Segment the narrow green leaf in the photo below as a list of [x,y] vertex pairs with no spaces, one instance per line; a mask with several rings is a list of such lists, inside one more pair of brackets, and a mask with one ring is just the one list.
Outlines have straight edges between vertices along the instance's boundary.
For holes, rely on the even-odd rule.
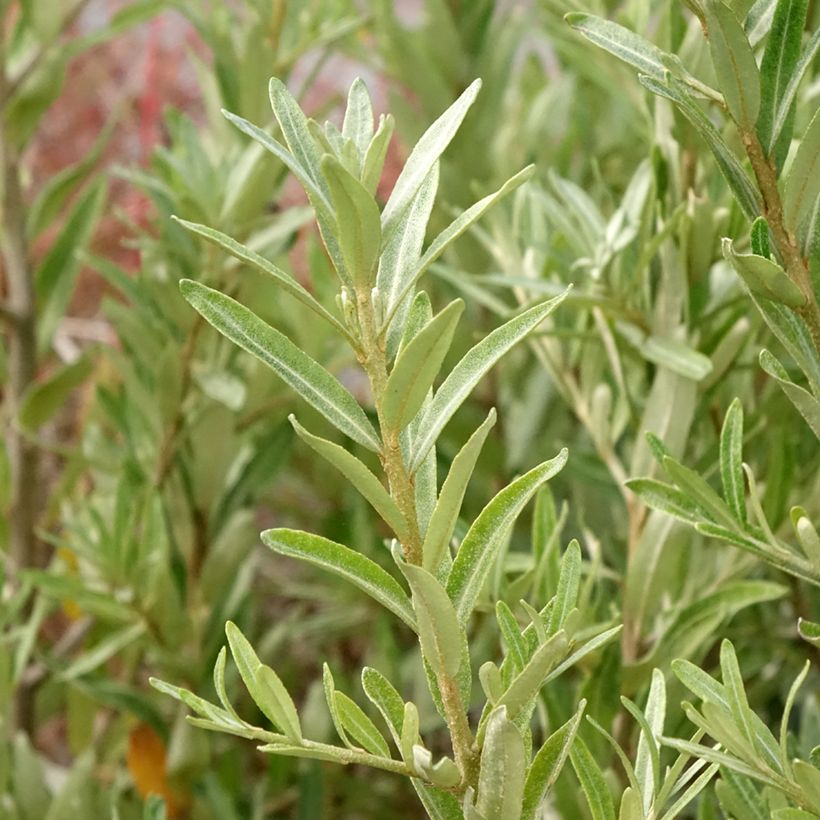
[[379,451],[380,445],[377,433],[352,395],[329,373],[280,332],[271,327],[248,309],[226,295],[191,280],[181,280],[180,286],[183,296],[213,326],[236,344],[268,365],[293,389],[341,431],[370,450]]
[[[394,304],[389,304],[388,309],[398,306],[402,300],[412,289],[431,266],[451,244],[465,232],[491,208],[533,176],[535,166],[528,166],[509,179],[501,188],[483,198],[458,215],[441,233],[437,235],[406,280],[401,283],[401,290]],[[393,317],[391,309],[387,322]]]
[[392,136],[395,125],[394,118],[390,115],[381,115],[378,127],[364,155],[362,166],[361,183],[369,193],[375,194],[380,180],[388,147]]
[[476,807],[479,815],[490,820],[519,820],[523,798],[526,767],[526,760],[523,740],[519,731],[507,716],[507,710],[503,705],[493,710],[489,717],[482,751]]
[[791,767],[789,749],[789,722],[794,704],[799,690],[806,678],[811,668],[811,663],[808,659],[790,687],[784,706],[780,723],[780,732],[779,741],[781,766],[784,773],[789,774]]
[[381,482],[366,465],[340,445],[310,433],[300,425],[294,416],[290,414],[289,419],[297,435],[314,450],[338,469],[374,508],[402,542],[406,541],[407,531],[405,520],[397,506]]
[[292,741],[301,742],[302,736],[297,712],[291,698],[281,681],[272,669],[262,664],[251,645],[236,625],[228,620],[225,629],[231,652],[245,686],[256,704],[271,722],[288,736]]
[[664,675],[660,670],[654,669],[652,673],[651,685],[644,712],[645,723],[641,724],[641,731],[635,763],[635,775],[641,789],[641,796],[644,810],[648,815],[655,794],[659,791],[661,774],[660,765],[660,754],[658,748],[658,739],[663,733],[666,711],[666,689]]
[[434,395],[432,403],[424,414],[420,424],[421,434],[414,443],[415,451],[409,469],[412,473],[419,467],[430,448],[434,445],[441,431],[486,372],[509,350],[535,328],[556,309],[566,296],[568,289],[560,296],[530,308],[495,330],[467,352],[456,365]]
[[590,810],[592,820],[615,820],[615,813],[613,801],[609,788],[602,772],[585,743],[580,737],[576,737],[570,752],[570,758],[574,769],[579,780]]
[[332,721],[337,734],[346,747],[353,749],[354,745],[348,736],[345,726],[340,715],[336,698],[336,691],[335,682],[328,663],[323,663],[323,672],[322,681],[325,698]]
[[587,702],[582,700],[572,718],[560,727],[546,740],[533,759],[527,772],[524,788],[522,805],[521,820],[535,820],[538,811],[558,777],[569,755],[579,727]]
[[399,747],[404,761],[409,766],[414,765],[413,747],[420,743],[419,728],[419,716],[417,707],[411,702],[404,703],[403,721],[401,725],[401,731]]
[[513,659],[513,667],[515,671],[520,671],[526,663],[528,651],[527,644],[522,635],[515,617],[511,609],[502,599],[496,602],[496,616],[500,631],[507,649],[507,658]]
[[805,25],[808,0],[777,0],[760,69],[761,106],[757,126],[758,136],[767,153],[771,154],[775,146],[771,140],[773,123],[778,109],[782,102],[787,87],[800,57],[803,30]]
[[802,387],[791,381],[787,372],[780,362],[768,351],[768,350],[762,349],[759,358],[759,362],[762,369],[769,375],[776,380],[783,391],[805,420],[816,436],[820,439],[820,402],[810,393]]
[[377,756],[390,758],[390,752],[386,742],[377,728],[370,719],[358,705],[344,693],[336,691],[334,697],[339,718],[349,735],[358,741],[362,748]]
[[709,375],[712,370],[712,364],[709,358],[686,344],[675,340],[654,335],[650,335],[643,340],[639,348],[639,353],[647,360],[660,365],[688,378],[699,381]]
[[603,631],[587,641],[577,648],[549,673],[544,683],[545,685],[556,679],[564,672],[577,664],[585,657],[603,647],[621,633],[623,626],[619,624]]
[[753,220],[760,215],[759,195],[756,187],[733,152],[726,143],[717,129],[690,96],[683,85],[670,76],[665,83],[648,76],[640,75],[639,80],[649,90],[674,102],[707,143],[714,156],[723,175],[733,192],[747,218]]
[[477,517],[462,541],[447,582],[447,592],[454,603],[460,624],[466,623],[496,558],[503,539],[526,504],[541,485],[559,472],[567,461],[567,450],[562,450],[557,457],[541,464],[514,481],[492,499]]
[[381,245],[381,226],[379,209],[374,198],[350,172],[333,156],[326,154],[321,161],[321,168],[328,182],[337,222],[339,244],[347,272],[357,291],[366,292],[375,284],[375,272]]
[[664,468],[675,483],[685,493],[715,521],[728,526],[733,526],[734,522],[731,513],[726,505],[717,493],[700,474],[680,464],[672,458],[667,456],[663,461]]
[[582,562],[581,548],[577,539],[573,539],[568,545],[561,562],[561,566],[556,593],[552,605],[548,627],[548,634],[553,635],[563,626],[568,614],[576,607],[580,585]]
[[437,675],[443,674],[455,679],[461,670],[466,644],[466,636],[457,618],[453,605],[444,588],[435,577],[421,567],[401,563],[400,567],[412,589],[420,640],[425,658]]
[[734,11],[719,0],[706,0],[704,7],[708,29],[708,40],[720,90],[723,94],[732,117],[744,130],[749,131],[754,127],[760,108],[760,76],[752,48]]
[[568,646],[567,638],[563,631],[559,631],[538,647],[522,670],[512,681],[496,704],[507,708],[508,718],[514,721],[537,696],[545,682],[547,677],[566,653]]
[[769,259],[771,255],[769,228],[766,219],[762,217],[758,217],[753,223],[750,232],[751,245],[753,254]]
[[415,416],[421,407],[428,393],[449,349],[457,324],[464,307],[464,302],[457,298],[429,322],[400,352],[385,386],[382,408],[385,423],[392,429],[403,429]]
[[287,556],[301,559],[340,576],[357,586],[396,615],[410,627],[416,631],[416,622],[410,600],[397,581],[380,566],[365,556],[342,545],[316,535],[290,529],[271,529],[261,533],[262,541],[276,552]]
[[19,424],[29,432],[34,432],[54,416],[65,404],[71,392],[85,381],[93,371],[93,359],[86,354],[75,361],[58,369],[43,381],[32,383],[24,395],[18,416]]
[[495,425],[496,413],[493,407],[483,423],[471,436],[456,456],[442,486],[440,494],[428,526],[422,550],[424,568],[433,573],[436,572],[446,552],[456,524],[467,485],[472,475],[477,460],[490,429]]
[[625,486],[637,495],[647,506],[689,523],[697,523],[705,517],[705,511],[688,496],[677,488],[663,482],[648,478],[638,478],[625,481]]
[[720,440],[720,468],[724,498],[737,520],[742,523],[746,521],[745,486],[743,477],[742,460],[743,426],[743,410],[739,399],[735,398],[727,411],[721,431]]
[[575,29],[592,42],[635,68],[641,73],[661,81],[665,78],[667,71],[664,61],[664,53],[650,42],[626,28],[614,22],[589,14],[574,11],[563,18]]
[[749,716],[750,711],[740,670],[734,648],[730,641],[724,639],[721,644],[720,655],[720,662],[723,682],[727,695],[731,712],[736,724],[742,731],[747,741],[752,748],[756,748],[755,735]]
[[361,158],[365,155],[373,137],[374,121],[371,100],[366,86],[362,79],[357,77],[350,87],[342,129],[343,136],[351,140],[356,147]]
[[237,259],[250,265],[258,270],[271,276],[284,290],[334,327],[341,334],[350,340],[350,334],[340,321],[322,306],[308,291],[291,276],[261,255],[223,233],[209,227],[172,216],[181,226],[223,249]]
[[779,264],[769,259],[752,254],[737,254],[730,239],[724,237],[722,245],[724,256],[752,291],[767,298],[795,308],[802,307],[806,302],[806,297],[791,280]]
[[820,194],[820,109],[818,109],[812,118],[790,166],[784,183],[783,206],[785,219],[789,228],[797,235],[807,217],[811,213]]
[[379,671],[371,667],[364,667],[362,671],[362,685],[364,693],[379,711],[387,724],[397,746],[402,749],[402,740],[405,711],[405,703],[393,686]]
[[813,65],[815,57],[820,49],[820,29],[817,29],[812,35],[802,55],[794,68],[777,110],[772,128],[770,144],[776,144],[787,121],[800,84],[807,70]]
[[178,687],[155,678],[149,678],[149,682],[152,687],[163,694],[170,696],[187,706],[191,710],[218,725],[241,725],[236,723],[230,714],[201,698],[188,690]]
[[476,97],[481,86],[481,80],[475,80],[461,95],[427,130],[414,147],[395,183],[394,187],[382,213],[382,226],[384,236],[389,238],[413,200],[432,168],[451,141]]

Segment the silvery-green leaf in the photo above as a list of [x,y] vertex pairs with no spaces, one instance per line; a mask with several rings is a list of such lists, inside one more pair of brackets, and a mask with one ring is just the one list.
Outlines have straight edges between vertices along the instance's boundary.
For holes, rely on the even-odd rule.
[[378,206],[374,198],[350,172],[334,157],[326,153],[321,160],[321,169],[328,183],[336,217],[338,232],[338,241],[347,272],[357,291],[366,292],[375,284],[375,271],[381,247],[381,226]]
[[510,484],[493,498],[477,517],[462,541],[447,582],[447,592],[454,603],[460,624],[466,623],[495,561],[503,539],[526,504],[541,485],[560,471],[566,463],[568,452],[564,449],[555,458],[539,465]]
[[408,564],[401,564],[400,567],[412,589],[414,606],[422,648],[425,658],[437,675],[444,674],[454,679],[458,676],[462,666],[466,644],[466,636],[457,618],[453,605],[444,588],[437,579],[423,568]]
[[411,702],[406,702],[404,706],[403,722],[401,724],[401,732],[399,740],[399,746],[404,760],[408,765],[412,765],[414,760],[413,747],[420,743],[419,728],[419,716],[417,707]]
[[695,523],[705,518],[705,511],[686,494],[675,487],[653,479],[645,478],[629,479],[624,485],[640,498],[642,502],[653,509],[658,510],[681,520],[691,523]]
[[511,658],[513,662],[514,671],[520,671],[524,667],[527,657],[527,645],[520,631],[517,620],[509,607],[502,599],[496,603],[496,618],[508,652],[507,659]]
[[378,127],[365,152],[362,167],[361,181],[364,188],[372,194],[376,192],[381,176],[388,147],[393,133],[395,122],[391,115],[381,115]]
[[568,546],[561,561],[561,565],[557,588],[550,614],[550,618],[548,626],[548,634],[553,635],[563,626],[567,616],[576,606],[580,587],[581,569],[582,558],[580,545],[577,539],[573,539]]
[[587,701],[582,700],[572,718],[560,727],[546,740],[533,759],[527,771],[523,795],[521,820],[535,820],[539,809],[558,777],[568,757],[582,718]]
[[414,443],[415,452],[409,468],[412,473],[417,469],[447,423],[484,375],[503,355],[535,328],[562,302],[569,290],[560,296],[530,308],[495,330],[467,352],[456,365],[434,395],[432,403],[425,412],[420,423],[420,434]]
[[811,212],[815,209],[817,200],[820,195],[820,108],[814,115],[801,141],[784,182],[783,204],[784,216],[788,226],[796,236],[799,230]]
[[719,86],[732,116],[741,127],[748,131],[755,125],[760,107],[760,75],[752,49],[735,12],[720,0],[706,0],[704,7],[708,29],[708,40]]
[[640,352],[647,360],[663,366],[685,377],[698,381],[709,375],[712,370],[712,364],[709,358],[686,344],[675,340],[654,335],[649,335],[640,346]]
[[364,157],[372,139],[374,126],[371,100],[366,86],[362,79],[357,77],[350,87],[342,129],[343,136],[351,140],[358,150],[360,157]]
[[386,424],[393,429],[402,429],[415,417],[428,393],[449,349],[457,323],[464,308],[463,300],[457,299],[452,302],[415,335],[409,343],[402,348],[385,386],[381,409]]
[[371,667],[366,667],[361,671],[362,687],[365,694],[376,707],[386,722],[398,747],[402,749],[402,739],[405,710],[405,703],[391,683],[377,670]]
[[481,757],[477,799],[475,807],[479,814],[487,820],[517,820],[521,817],[526,762],[523,739],[518,729],[507,716],[507,710],[503,705],[493,710],[488,720]]
[[483,198],[458,215],[431,243],[409,276],[401,283],[401,291],[396,300],[396,305],[401,303],[402,298],[411,291],[414,286],[446,249],[451,244],[466,231],[492,207],[531,178],[534,172],[534,166],[528,166],[508,180],[501,188]]
[[383,484],[366,465],[340,445],[310,433],[300,425],[294,416],[290,414],[289,419],[297,435],[315,451],[336,467],[351,483],[373,507],[392,529],[400,541],[405,541],[407,536],[407,527],[403,516]]
[[506,707],[508,718],[514,721],[530,705],[541,689],[548,675],[556,666],[566,653],[568,645],[567,638],[563,631],[559,631],[538,647],[522,670],[511,682],[495,705]]
[[806,297],[797,286],[788,276],[779,264],[769,259],[753,254],[739,254],[734,251],[731,239],[724,238],[722,245],[724,256],[752,291],[769,299],[796,308],[802,307],[806,302]]
[[771,140],[773,122],[800,56],[803,32],[808,4],[808,0],[777,0],[760,69],[760,81],[761,105],[757,125],[757,133],[764,148],[770,155],[776,146]]
[[397,226],[433,167],[454,136],[475,99],[481,86],[481,80],[475,80],[449,108],[429,127],[416,144],[406,162],[398,178],[382,213],[382,224],[384,236],[388,238]]
[[293,389],[341,431],[370,450],[378,451],[381,446],[376,432],[358,403],[340,382],[281,333],[268,325],[251,311],[226,295],[191,280],[181,280],[180,286],[183,296],[211,324],[232,341],[268,365]]
[[325,193],[326,188],[321,169],[321,151],[309,131],[307,117],[282,81],[274,77],[269,81],[269,93],[272,109],[291,153],[300,165],[306,170],[317,187]]
[[495,424],[496,413],[493,407],[481,426],[475,431],[455,457],[442,486],[440,494],[428,526],[422,550],[424,568],[435,574],[446,551],[454,530],[469,479],[472,475],[477,460],[490,429]]
[[812,35],[802,55],[794,68],[775,115],[769,144],[775,144],[779,138],[786,123],[800,84],[806,72],[811,67],[820,48],[820,29],[817,29]]
[[730,641],[724,639],[721,644],[720,655],[720,663],[723,681],[732,715],[737,726],[741,728],[746,739],[754,750],[755,746],[755,733],[750,720],[750,710],[740,670],[734,648]]
[[370,719],[358,705],[344,693],[336,691],[334,696],[337,713],[349,736],[353,738],[367,751],[378,756],[389,758],[390,752],[386,742],[377,728]]
[[658,746],[658,739],[663,732],[666,710],[666,689],[663,673],[657,669],[653,669],[651,684],[644,712],[645,720],[639,740],[635,765],[636,778],[641,788],[641,794],[644,810],[649,813],[653,798],[659,789],[661,773]]
[[410,627],[416,631],[416,622],[410,600],[397,581],[380,566],[362,554],[320,536],[289,529],[271,529],[261,533],[261,540],[275,552],[303,560],[339,575],[357,586],[396,615]]
[[262,664],[249,642],[235,624],[230,621],[224,626],[233,657],[243,681],[255,703],[271,722],[295,742],[301,742],[302,736],[298,714],[289,693],[273,670]]
[[154,689],[179,701],[198,714],[218,725],[242,726],[231,714],[203,699],[186,689],[173,685],[152,677],[148,681]]
[[341,718],[336,699],[336,691],[335,682],[332,673],[328,664],[324,662],[322,681],[325,698],[333,725],[339,737],[348,748],[354,748],[354,745],[348,736],[344,723]]
[[707,143],[715,158],[722,173],[733,192],[746,216],[751,220],[758,218],[760,211],[758,191],[741,164],[712,123],[690,96],[683,85],[672,77],[668,77],[666,82],[658,81],[649,76],[640,75],[639,80],[649,90],[674,102],[679,108],[681,112],[692,124]]
[[746,522],[745,486],[743,477],[742,460],[743,426],[743,413],[742,406],[739,400],[735,398],[727,411],[721,431],[720,440],[720,468],[724,498],[738,521]]
[[250,248],[236,241],[227,235],[206,226],[184,220],[174,216],[172,218],[185,228],[222,248],[236,258],[271,276],[283,289],[319,316],[330,323],[339,333],[349,339],[350,335],[338,319],[330,313],[300,284],[291,276]]
[[604,646],[621,633],[623,626],[619,624],[603,631],[578,647],[551,671],[544,682],[545,685],[554,680],[581,660],[588,655]]
[[701,475],[667,456],[663,461],[664,468],[675,483],[689,498],[708,513],[709,517],[718,523],[731,527],[734,523],[731,513],[725,503],[716,492]]
[[783,391],[803,417],[816,436],[820,439],[820,402],[809,392],[792,381],[784,367],[769,351],[764,349],[759,356],[760,365],[765,372],[776,380]]
[[570,752],[570,759],[587,801],[592,820],[615,820],[615,811],[609,787],[600,768],[582,738],[576,737]]

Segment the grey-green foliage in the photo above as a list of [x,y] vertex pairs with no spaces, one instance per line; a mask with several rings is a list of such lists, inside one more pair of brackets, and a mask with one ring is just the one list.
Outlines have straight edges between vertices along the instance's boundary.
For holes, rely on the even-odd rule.
[[[231,650],[251,696],[275,728],[272,732],[243,721],[227,703],[218,708],[185,691],[160,682],[155,685],[185,702],[197,715],[197,725],[264,741],[264,751],[345,763],[358,762],[411,777],[424,805],[435,817],[458,817],[462,798],[464,815],[487,820],[534,816],[567,757],[581,712],[533,754],[530,721],[542,685],[617,636],[619,628],[603,623],[582,637],[577,632],[582,559],[577,542],[566,550],[553,600],[526,609],[530,623],[524,630],[508,616],[504,632],[515,648],[498,666],[490,660],[480,675],[488,701],[477,728],[470,723],[472,661],[465,630],[476,607],[485,600],[489,580],[505,557],[509,534],[529,498],[566,463],[566,452],[532,469],[491,500],[451,555],[452,533],[467,483],[493,416],[466,446],[439,493],[432,485],[432,517],[421,517],[415,479],[448,421],[499,358],[547,320],[565,293],[515,315],[465,353],[436,387],[462,306],[458,301],[413,330],[402,304],[413,300],[419,276],[487,207],[525,181],[520,173],[491,200],[465,212],[424,251],[421,244],[430,207],[416,207],[435,193],[437,176],[429,177],[480,89],[477,81],[420,137],[383,208],[379,207],[365,180],[377,133],[363,83],[353,84],[342,134],[309,121],[280,81],[271,81],[271,102],[286,145],[231,114],[230,119],[283,161],[302,181],[315,208],[322,237],[340,280],[339,315],[329,325],[349,342],[371,385],[372,403],[361,407],[330,372],[238,302],[191,280],[182,282],[183,294],[208,322],[274,370],[293,390],[351,440],[378,452],[388,488],[352,450],[313,434],[293,419],[298,436],[346,477],[380,515],[395,538],[391,553],[396,566],[392,573],[348,547],[317,536],[286,529],[266,530],[262,539],[277,552],[297,557],[350,581],[398,617],[418,638],[431,695],[450,735],[453,757],[434,757],[419,734],[415,708],[374,671],[364,670],[364,691],[386,720],[397,746],[394,754],[380,729],[352,699],[336,690],[329,669],[325,669],[325,689],[331,716],[344,747],[306,740],[289,697],[274,672],[258,661],[244,638],[229,624]],[[179,223],[243,259],[250,255],[223,235],[200,226]],[[397,241],[404,257],[387,280],[380,273],[392,264]],[[277,271],[272,281],[294,293],[284,273]],[[394,357],[387,341],[392,334],[402,340]]]

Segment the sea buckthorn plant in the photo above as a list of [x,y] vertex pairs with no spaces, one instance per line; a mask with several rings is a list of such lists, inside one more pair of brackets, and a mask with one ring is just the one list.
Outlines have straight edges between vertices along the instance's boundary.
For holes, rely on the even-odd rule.
[[[299,438],[345,476],[386,524],[385,547],[394,571],[354,549],[314,534],[287,529],[265,530],[261,539],[273,550],[338,574],[378,601],[418,638],[429,691],[449,734],[452,756],[428,747],[420,732],[419,712],[377,668],[362,670],[362,690],[388,726],[391,741],[353,698],[336,688],[331,668],[324,666],[323,685],[329,711],[341,744],[316,742],[303,734],[298,710],[275,670],[263,663],[235,624],[225,627],[231,655],[255,703],[273,725],[274,732],[244,721],[234,708],[225,690],[226,651],[221,652],[214,672],[220,707],[169,683],[154,680],[155,687],[184,701],[196,714],[195,725],[252,738],[268,753],[364,764],[411,777],[425,808],[434,817],[512,818],[534,817],[569,754],[583,709],[535,746],[529,725],[541,688],[618,634],[617,624],[580,633],[581,546],[572,541],[564,553],[551,598],[526,603],[527,624],[521,625],[507,604],[484,592],[501,563],[512,527],[526,504],[566,463],[566,450],[527,471],[493,497],[467,529],[453,557],[451,545],[464,493],[487,435],[496,421],[494,408],[456,454],[439,488],[434,451],[439,434],[485,373],[509,350],[547,320],[566,294],[527,307],[469,349],[433,391],[464,305],[458,298],[436,313],[418,282],[442,251],[492,206],[532,175],[528,167],[459,215],[424,249],[424,236],[438,181],[438,162],[480,89],[478,80],[424,133],[410,154],[383,209],[374,196],[393,122],[384,116],[375,129],[370,99],[362,81],[352,84],[342,129],[308,120],[284,85],[274,78],[270,84],[271,103],[286,145],[232,113],[225,116],[283,161],[304,186],[341,285],[336,316],[324,308],[290,276],[215,229],[183,222],[190,230],[266,270],[285,291],[307,305],[350,346],[370,382],[370,407],[363,407],[338,380],[278,331],[232,298],[192,280],[180,283],[185,298],[214,326],[248,352],[265,362],[332,426],[345,435],[356,452],[306,429],[293,415],[290,420]],[[488,658],[477,672],[486,701],[477,724],[470,721],[472,658],[466,632],[477,608],[494,610],[508,649],[500,663]],[[386,486],[367,464],[377,457]]]

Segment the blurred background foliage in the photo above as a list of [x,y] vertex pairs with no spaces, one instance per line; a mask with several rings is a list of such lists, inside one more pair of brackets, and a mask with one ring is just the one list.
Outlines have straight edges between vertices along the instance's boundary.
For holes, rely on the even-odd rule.
[[[194,278],[254,306],[367,402],[363,375],[305,310],[257,271],[183,230],[170,215],[213,226],[295,272],[324,305],[334,304],[334,280],[305,202],[284,167],[224,121],[220,109],[272,125],[266,89],[270,75],[284,80],[311,115],[337,121],[342,92],[360,74],[383,112],[396,116],[387,169],[476,76],[484,90],[442,163],[442,192],[430,231],[532,161],[538,174],[436,263],[426,283],[436,297],[463,295],[468,310],[451,357],[530,299],[575,287],[550,329],[504,360],[438,442],[442,471],[492,404],[500,411],[464,503],[466,521],[508,480],[567,445],[571,460],[511,538],[511,547],[493,580],[495,596],[516,609],[522,597],[540,607],[554,592],[561,547],[576,536],[584,547],[583,628],[624,623],[622,637],[543,694],[536,720],[544,731],[569,719],[584,696],[591,716],[635,758],[640,730],[618,697],[645,703],[655,666],[668,677],[666,736],[690,737],[680,703],[687,693],[669,667],[678,658],[715,670],[722,637],[734,641],[751,703],[767,725],[776,726],[807,649],[794,630],[797,618],[820,619],[816,589],[644,505],[623,484],[629,477],[657,475],[650,430],[674,457],[715,480],[722,420],[736,395],[745,409],[744,448],[771,530],[793,542],[789,510],[795,503],[820,520],[820,456],[815,438],[756,360],[761,347],[779,347],[720,253],[721,235],[743,242],[748,226],[696,132],[669,104],[648,94],[617,59],[592,47],[562,21],[570,0],[502,0],[147,2],[3,0],[4,289],[8,296],[15,241],[32,275],[36,357],[22,375],[11,340],[0,357],[8,444],[0,462],[1,544],[10,557],[0,612],[0,816],[28,820],[76,817],[313,818],[418,816],[410,784],[384,773],[257,755],[251,744],[195,731],[146,681],[156,675],[206,695],[225,620],[235,620],[300,701],[306,730],[319,739],[332,732],[316,682],[322,659],[331,662],[341,689],[357,691],[356,669],[376,665],[418,698],[423,726],[435,716],[409,642],[375,606],[335,581],[262,549],[257,532],[267,526],[304,527],[388,562],[378,527],[353,489],[295,442],[287,417],[298,401],[267,371],[227,342],[183,303],[177,280]],[[679,55],[706,82],[712,69],[697,19],[675,0],[591,0],[583,9],[615,20]],[[790,741],[807,759],[820,740],[815,668],[791,712]],[[690,810],[702,817],[746,817],[732,801],[745,785],[725,778]],[[580,732],[617,795],[627,783],[608,739],[587,723]],[[559,817],[587,817],[586,803],[568,766],[554,792]],[[818,75],[809,73],[795,117],[802,131],[820,99]],[[33,466],[22,507],[10,479],[17,457]],[[25,558],[15,548],[14,522],[25,507],[32,532]],[[496,626],[488,613],[469,640],[481,657]],[[298,406],[313,429],[328,427],[308,406]],[[820,26],[820,7],[810,3],[809,31]]]

